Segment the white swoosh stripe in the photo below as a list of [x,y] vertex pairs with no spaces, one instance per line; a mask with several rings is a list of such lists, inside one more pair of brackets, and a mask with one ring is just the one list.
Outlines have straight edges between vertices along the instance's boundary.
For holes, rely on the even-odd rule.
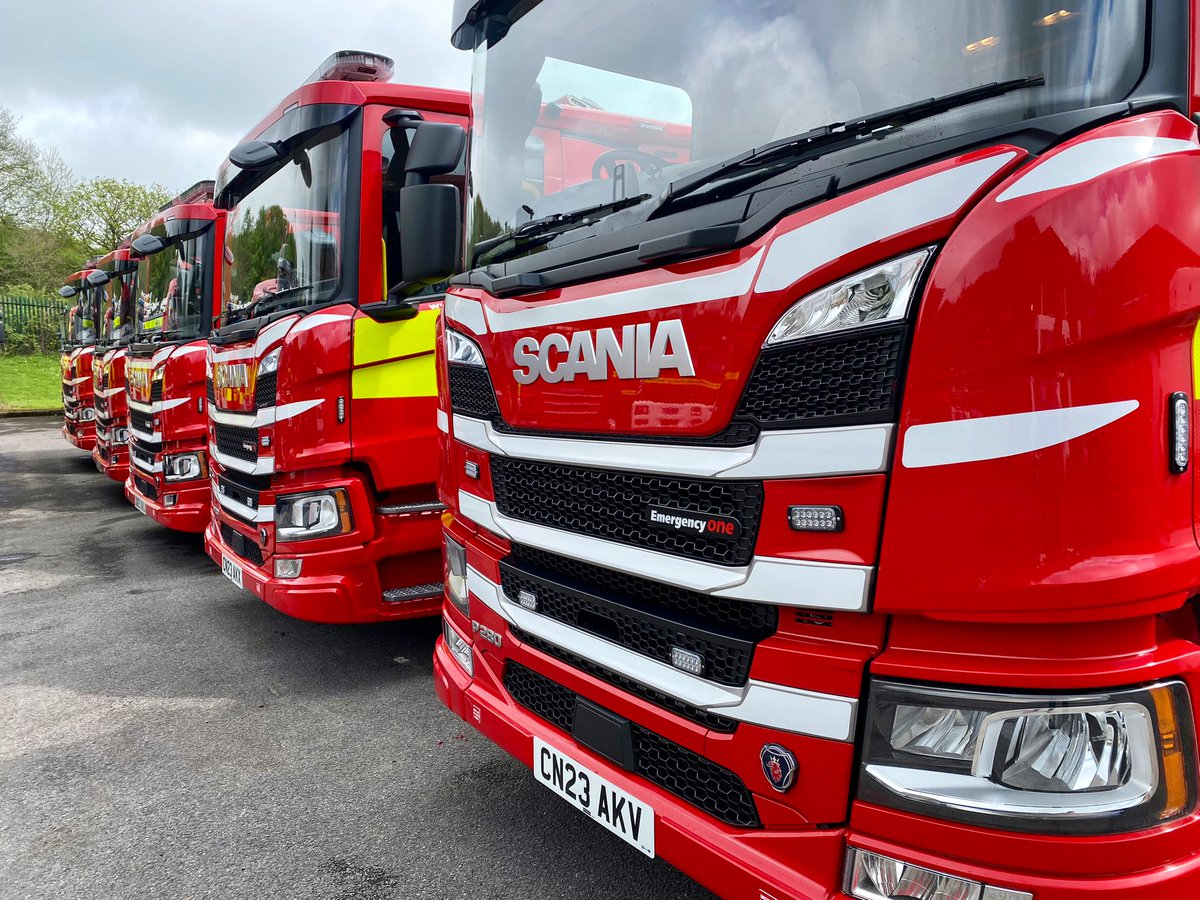
[[476,300],[457,296],[448,293],[445,299],[444,310],[447,319],[459,325],[477,335],[487,334],[487,325],[484,317],[482,305]]
[[1110,424],[1136,410],[1140,404],[1135,399],[1100,404],[934,423],[912,426],[905,433],[902,461],[905,468],[920,468],[1010,457],[1050,447],[1084,435]]
[[825,216],[778,237],[772,243],[755,287],[756,294],[785,289],[817,269],[867,245],[895,236],[954,214],[993,176],[1017,155],[1012,152],[1003,152],[931,175],[892,189]]
[[696,304],[745,295],[751,288],[763,254],[761,250],[752,257],[734,268],[721,272],[688,278],[677,278],[658,284],[604,295],[548,304],[538,307],[502,313],[485,308],[486,321],[495,334],[568,323],[574,323],[609,317]]
[[215,405],[209,407],[211,418],[218,423],[239,427],[264,427],[289,419],[323,403],[323,398],[313,400],[301,401],[261,410],[254,413],[240,413],[218,409]]
[[1065,149],[1031,166],[1011,185],[996,198],[996,202],[1005,202],[1022,197],[1084,183],[1127,165],[1150,158],[1200,149],[1194,141],[1150,136],[1113,136],[1092,139]]

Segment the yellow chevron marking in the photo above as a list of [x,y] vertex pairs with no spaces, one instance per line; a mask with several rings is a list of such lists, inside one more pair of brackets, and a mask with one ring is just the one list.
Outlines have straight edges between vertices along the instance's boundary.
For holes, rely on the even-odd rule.
[[384,361],[433,352],[435,346],[436,326],[440,309],[422,310],[413,318],[392,322],[379,322],[367,316],[358,316],[354,322],[354,338],[353,363],[356,367]]
[[431,397],[437,395],[435,358],[432,351],[421,355],[363,368],[356,368],[352,373],[352,399],[384,399],[408,397]]

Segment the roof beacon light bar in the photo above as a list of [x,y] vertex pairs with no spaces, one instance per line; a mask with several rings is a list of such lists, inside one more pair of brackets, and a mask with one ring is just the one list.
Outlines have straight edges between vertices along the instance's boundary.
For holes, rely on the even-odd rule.
[[381,54],[364,51],[343,50],[334,53],[318,67],[305,83],[308,84],[321,81],[389,82],[394,71],[394,60]]

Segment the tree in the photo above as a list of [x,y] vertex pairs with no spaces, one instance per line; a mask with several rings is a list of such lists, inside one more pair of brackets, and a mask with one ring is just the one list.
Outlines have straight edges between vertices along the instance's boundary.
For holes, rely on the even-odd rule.
[[37,148],[33,143],[17,134],[18,118],[4,106],[0,105],[0,218],[20,219],[25,209],[29,195],[29,182],[36,170],[38,159]]
[[121,179],[98,177],[78,184],[68,195],[58,232],[62,237],[78,239],[87,255],[101,255],[114,249],[171,198],[171,194],[159,184],[144,186]]

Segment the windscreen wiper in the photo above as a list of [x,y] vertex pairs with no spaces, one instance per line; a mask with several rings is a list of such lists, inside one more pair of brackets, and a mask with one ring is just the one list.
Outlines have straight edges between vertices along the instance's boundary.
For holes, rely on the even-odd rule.
[[906,125],[973,103],[1044,84],[1045,76],[1037,75],[1000,82],[989,83],[939,97],[918,101],[848,121],[832,123],[749,150],[672,183],[648,217],[654,219],[680,199],[712,184],[755,176],[762,179],[782,170],[865,141],[883,139]]
[[476,265],[481,256],[511,241],[522,249],[532,243],[545,243],[557,236],[576,227],[581,227],[613,213],[639,204],[651,198],[651,194],[641,194],[564,213],[556,213],[526,222],[516,228],[478,244],[473,252],[472,265]]
[[257,312],[264,311],[274,305],[276,301],[292,296],[315,287],[315,283],[300,285],[271,293],[267,293],[255,300],[240,313],[238,320],[245,321],[252,318],[252,314]]

